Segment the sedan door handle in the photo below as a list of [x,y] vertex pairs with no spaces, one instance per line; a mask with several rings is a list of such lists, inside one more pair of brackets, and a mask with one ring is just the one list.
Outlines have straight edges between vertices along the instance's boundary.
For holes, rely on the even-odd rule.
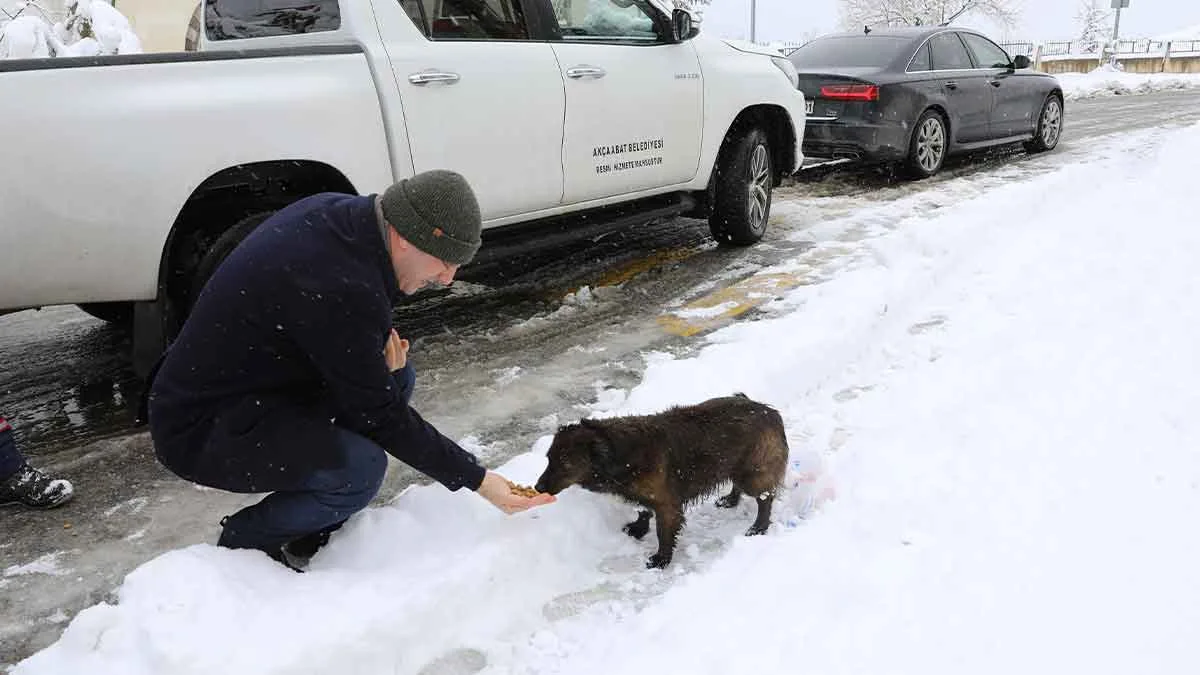
[[460,76],[456,73],[448,72],[434,71],[430,70],[412,74],[407,78],[412,84],[422,86],[433,83],[439,83],[452,84],[456,83],[460,80]]
[[945,87],[949,89],[954,90],[958,88],[958,83],[955,81],[948,81],[945,83]]
[[598,79],[605,76],[606,72],[603,68],[587,65],[581,65],[569,68],[566,72],[567,77],[574,79],[588,78],[593,79]]
[[999,80],[989,80],[990,84],[995,87],[1000,87],[1003,83]]

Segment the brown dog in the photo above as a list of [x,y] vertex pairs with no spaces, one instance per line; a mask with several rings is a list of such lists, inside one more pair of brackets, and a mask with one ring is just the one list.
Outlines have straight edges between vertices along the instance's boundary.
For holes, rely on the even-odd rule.
[[639,541],[648,532],[651,511],[655,517],[659,548],[648,560],[647,567],[660,568],[670,564],[686,506],[716,491],[724,483],[732,481],[733,489],[716,504],[729,509],[737,505],[743,492],[757,498],[758,515],[746,535],[762,534],[768,530],[774,496],[784,478],[789,452],[782,419],[776,409],[738,394],[688,406],[674,407],[658,414],[582,421],[559,429],[548,452],[549,464],[535,486],[538,491],[556,494],[574,484],[592,492],[612,494],[642,506],[636,519],[622,529]]

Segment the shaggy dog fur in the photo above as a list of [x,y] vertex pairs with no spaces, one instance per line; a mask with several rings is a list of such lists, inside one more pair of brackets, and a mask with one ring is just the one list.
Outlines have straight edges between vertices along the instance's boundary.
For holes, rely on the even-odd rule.
[[774,497],[783,480],[789,452],[782,419],[776,409],[738,394],[687,406],[678,406],[657,414],[603,419],[586,419],[559,429],[548,452],[549,464],[535,486],[538,491],[556,494],[574,484],[597,493],[613,494],[641,506],[637,519],[624,526],[624,531],[639,540],[647,534],[652,513],[656,523],[658,550],[647,561],[648,568],[663,568],[670,563],[687,506],[715,492],[723,483],[732,482],[732,490],[717,502],[718,507],[733,508],[744,492],[757,500],[757,516],[746,535],[762,534],[768,530]]

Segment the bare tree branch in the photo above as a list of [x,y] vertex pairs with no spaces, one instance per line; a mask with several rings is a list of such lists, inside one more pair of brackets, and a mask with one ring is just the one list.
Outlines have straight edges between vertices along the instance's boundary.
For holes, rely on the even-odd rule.
[[1004,26],[1015,26],[1020,15],[1020,0],[841,0],[840,17],[843,28],[853,30],[868,26],[939,25],[962,16],[971,15],[989,18]]

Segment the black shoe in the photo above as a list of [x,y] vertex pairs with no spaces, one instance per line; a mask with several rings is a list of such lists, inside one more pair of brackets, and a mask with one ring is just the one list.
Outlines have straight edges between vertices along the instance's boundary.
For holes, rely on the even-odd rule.
[[[301,574],[305,571],[302,567],[306,566],[307,561],[303,560],[298,560],[286,553],[283,547],[273,550],[269,550],[253,547],[250,550],[260,550],[270,558],[291,570]],[[250,547],[231,546],[225,540],[225,535],[228,533],[223,529],[222,537],[217,544],[218,547],[239,549],[250,548]],[[219,522],[222,528],[226,527],[229,520],[230,516],[224,516]]]
[[0,505],[21,504],[30,508],[49,509],[62,505],[73,497],[73,486],[68,480],[55,479],[25,463],[16,473],[0,484]]
[[317,552],[327,544],[332,534],[339,529],[346,521],[342,521],[321,530],[308,534],[290,542],[283,547],[288,556],[294,559],[308,560],[315,556]]
[[281,548],[273,553],[267,552],[268,557],[297,573],[304,573],[306,570],[295,561],[286,553],[285,549]]

